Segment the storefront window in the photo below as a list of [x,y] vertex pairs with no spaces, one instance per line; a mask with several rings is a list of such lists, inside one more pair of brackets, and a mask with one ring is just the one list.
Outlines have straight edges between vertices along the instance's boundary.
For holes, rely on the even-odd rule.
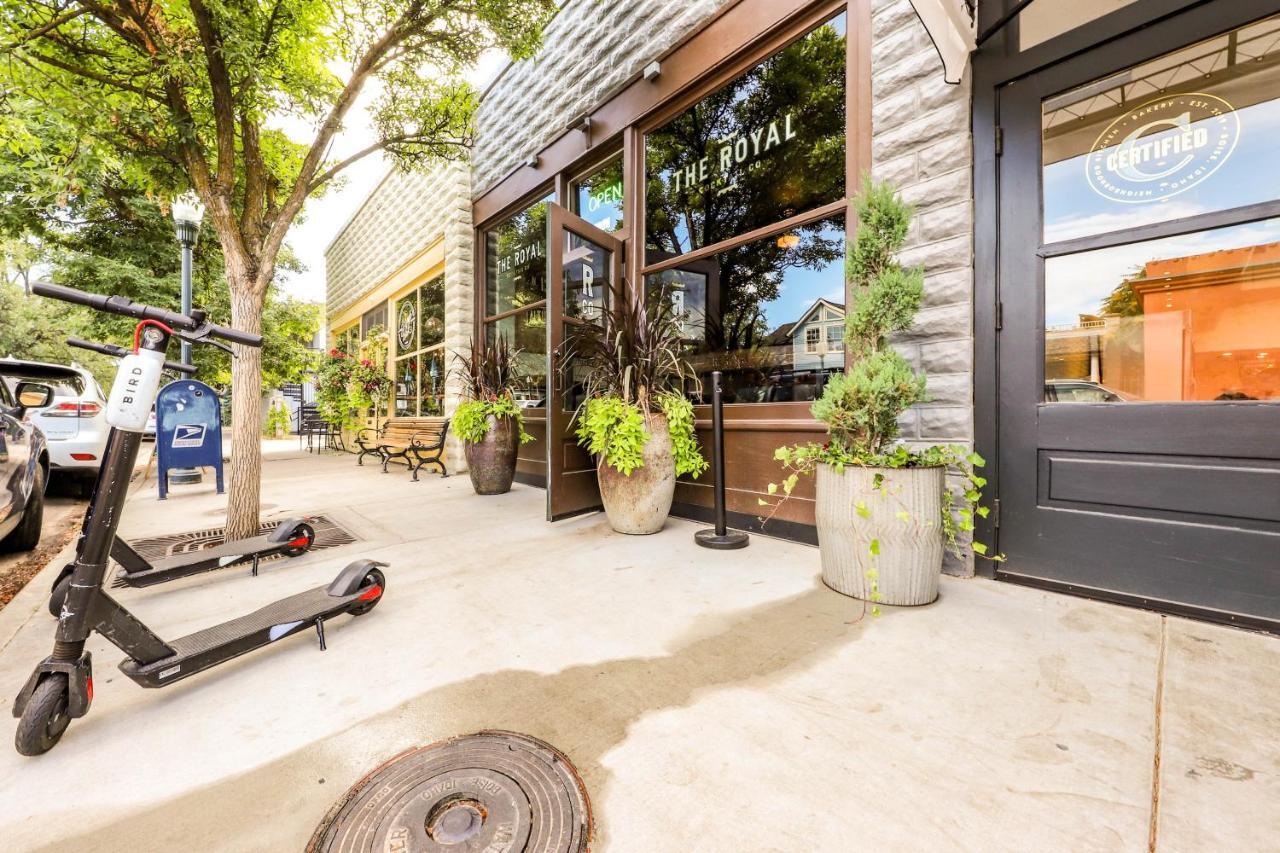
[[516,392],[518,402],[525,407],[545,406],[547,363],[547,323],[546,318],[548,205],[553,199],[548,195],[485,233],[486,257],[484,334],[490,341],[501,335],[518,353],[518,361],[523,378]]
[[517,400],[524,407],[542,407],[545,403],[547,368],[547,332],[545,307],[520,312],[486,324],[485,333],[491,340],[498,336],[505,337],[509,344],[518,351],[517,362],[522,379],[515,391]]
[[547,257],[547,205],[554,199],[547,197],[514,215],[498,226],[486,231],[486,276],[485,315],[490,316],[528,307],[545,300],[547,291],[546,273]]
[[[1044,262],[1044,400],[1053,403],[1086,402],[1098,403],[1280,400],[1280,218],[1258,219],[1255,203],[1280,201],[1280,169],[1274,168],[1274,141],[1280,134],[1280,77],[1273,73],[1280,54],[1280,17],[1273,17],[1197,44],[1046,101],[1043,110],[1044,215],[1046,243],[1089,237],[1085,246],[1060,245]],[[1216,227],[1193,230],[1199,222],[1187,218],[1214,212]],[[1148,224],[1170,235],[1153,238],[1130,230]]]
[[645,283],[650,298],[672,298],[680,292],[691,334],[692,362],[708,391],[711,371],[723,371],[724,400],[733,403],[813,401],[820,395],[827,376],[844,370],[843,334],[845,225],[843,216],[821,220],[780,235],[745,243],[692,263],[693,269],[671,269],[649,275]]
[[371,331],[381,328],[386,330],[387,322],[387,308],[384,303],[366,312],[361,318],[359,333],[360,333],[360,340],[365,340],[369,335]]
[[1052,258],[1045,265],[1045,400],[1051,402],[1213,401],[1280,400],[1280,218]]
[[1275,168],[1275,140],[1280,137],[1280,76],[1275,71],[1280,54],[1280,18],[1273,17],[1197,44],[1045,101],[1043,111],[1044,242],[1051,243],[1280,199],[1280,169]]
[[394,307],[395,324],[394,331],[395,350],[394,375],[395,415],[405,417],[439,415],[443,413],[444,369],[442,362],[444,355],[444,277],[438,276],[396,301]]
[[356,324],[338,333],[335,339],[335,347],[341,351],[350,354],[354,354],[358,350],[360,339],[360,326]]
[[840,14],[701,101],[662,128],[646,136],[646,261],[650,264],[726,240],[843,198],[845,191],[846,63],[845,16]]
[[607,232],[616,232],[624,226],[623,206],[624,190],[622,156],[618,155],[610,160],[596,171],[574,183],[572,192],[573,212],[596,227]]

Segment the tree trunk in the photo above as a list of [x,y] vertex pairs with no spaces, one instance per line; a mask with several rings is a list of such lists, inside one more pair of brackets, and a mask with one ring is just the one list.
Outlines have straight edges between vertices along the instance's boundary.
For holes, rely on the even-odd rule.
[[[260,435],[262,420],[262,354],[259,348],[233,344],[236,356],[232,361],[232,447],[230,463],[226,535],[228,540],[256,536],[259,532],[261,457]],[[256,334],[261,334],[265,292],[258,289],[247,275],[235,275],[228,264],[227,274],[231,293],[232,325],[239,330]]]

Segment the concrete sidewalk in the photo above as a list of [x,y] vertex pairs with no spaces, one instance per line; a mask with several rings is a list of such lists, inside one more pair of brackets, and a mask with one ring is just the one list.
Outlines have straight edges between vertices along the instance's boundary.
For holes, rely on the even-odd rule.
[[[945,579],[939,603],[863,618],[861,605],[820,585],[816,549],[756,536],[745,552],[709,552],[693,545],[694,525],[673,519],[657,537],[614,535],[599,514],[548,525],[541,491],[520,486],[504,497],[477,498],[465,476],[410,483],[402,468],[385,475],[346,456],[287,453],[264,465],[264,517],[325,512],[361,541],[266,567],[257,579],[240,567],[149,589],[112,591],[161,636],[184,634],[329,579],[357,555],[389,562],[387,598],[366,618],[334,620],[324,654],[306,634],[166,689],[144,691],[115,670],[122,654],[95,636],[96,702],[51,754],[31,760],[0,747],[0,833],[5,851],[301,850],[330,805],[367,770],[407,748],[486,728],[519,730],[557,745],[581,771],[598,825],[593,851],[1144,851],[1280,851],[1280,643],[1276,639],[988,581]],[[11,697],[52,644],[53,620],[45,613],[46,573],[0,614],[0,692]],[[132,497],[121,528],[128,539],[220,525],[224,503],[208,483],[158,503],[152,483]]]

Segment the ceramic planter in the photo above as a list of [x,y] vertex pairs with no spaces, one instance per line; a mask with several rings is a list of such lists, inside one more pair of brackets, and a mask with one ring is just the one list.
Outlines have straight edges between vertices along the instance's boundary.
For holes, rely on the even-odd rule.
[[508,417],[498,418],[490,414],[487,418],[488,430],[483,440],[477,443],[464,443],[464,451],[467,462],[469,475],[475,492],[481,495],[493,495],[507,493],[511,488],[515,473],[519,443],[519,429],[515,419]]
[[[940,524],[945,476],[945,467],[891,469],[847,466],[841,471],[821,463],[816,470],[816,522],[824,583],[836,591],[863,600],[871,600],[872,588],[866,572],[874,567],[878,574],[879,603],[895,605],[924,605],[936,600],[943,558],[944,536]],[[880,555],[872,556],[870,547],[871,540],[879,541]],[[877,490],[873,483],[877,475],[883,476],[882,487]],[[860,514],[857,508],[861,502],[869,515]]]
[[619,533],[638,535],[653,534],[661,530],[672,506],[676,478],[672,444],[666,418],[662,413],[646,414],[646,428],[650,437],[643,450],[644,463],[627,477],[601,460],[598,464],[598,478],[603,506],[612,528]]

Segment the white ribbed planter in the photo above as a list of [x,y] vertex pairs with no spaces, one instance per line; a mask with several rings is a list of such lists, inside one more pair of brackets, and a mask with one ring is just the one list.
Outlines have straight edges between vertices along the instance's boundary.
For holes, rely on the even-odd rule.
[[[874,566],[878,573],[879,603],[895,605],[925,605],[937,599],[943,556],[944,540],[940,522],[945,478],[945,467],[889,469],[846,466],[842,472],[822,463],[816,470],[816,522],[824,583],[838,592],[868,601],[873,591],[866,572]],[[879,540],[880,556],[870,555],[871,540]],[[855,510],[860,501],[865,505],[870,517],[863,517]],[[872,486],[876,474],[884,476],[881,491]],[[910,517],[905,521],[897,515],[904,510]]]

